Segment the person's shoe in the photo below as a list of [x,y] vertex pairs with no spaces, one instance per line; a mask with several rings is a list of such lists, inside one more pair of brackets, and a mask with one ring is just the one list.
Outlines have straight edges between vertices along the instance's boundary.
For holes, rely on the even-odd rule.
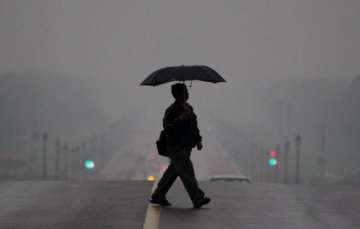
[[196,208],[200,208],[204,205],[208,204],[211,200],[209,197],[202,197],[202,198],[195,202],[194,207],[194,208],[198,209]]
[[171,203],[166,199],[150,199],[150,203],[155,204],[162,206],[171,206]]

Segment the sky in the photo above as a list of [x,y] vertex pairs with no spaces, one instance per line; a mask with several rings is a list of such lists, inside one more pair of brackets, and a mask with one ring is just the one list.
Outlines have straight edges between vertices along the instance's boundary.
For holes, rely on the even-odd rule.
[[158,0],[11,0],[0,0],[0,74],[11,73],[25,74],[35,72],[52,75],[67,75],[102,80],[120,94],[103,95],[104,105],[113,119],[123,111],[124,104],[133,106],[140,110],[147,108],[146,112],[156,115],[162,114],[164,109],[171,101],[168,84],[157,88],[138,87],[139,83],[154,70],[166,66],[188,64],[203,64],[211,66],[229,82],[219,85],[195,82],[190,92],[192,101],[205,114],[205,109],[212,110],[220,104],[223,109],[228,109],[227,117],[233,115],[238,102],[234,99],[246,80],[302,79],[353,77],[360,73],[360,47],[358,42],[360,38],[359,14],[360,10],[360,0],[228,0],[224,1],[212,0],[184,0],[180,1]]
[[0,0],[1,54],[1,72],[12,71],[47,70],[51,72],[63,72],[109,78],[121,78],[130,83],[137,82],[154,69],[167,65],[192,64],[207,64],[216,68],[229,79],[276,77],[304,77],[327,76],[332,77],[344,72],[351,74],[359,72],[358,62],[360,55],[360,48],[357,42],[360,38],[360,29],[358,25],[360,2],[355,0],[338,1],[334,0],[250,0],[237,1],[193,0],[176,1],[156,0],[129,0],[117,1],[75,0],[71,1],[59,0]]
[[[156,87],[139,87],[140,82],[156,69],[174,65],[207,65],[212,67],[226,79],[228,83],[216,84],[194,82],[190,92],[190,102],[199,118],[200,129],[207,130],[212,127],[206,120],[212,115],[241,125],[246,135],[256,129],[263,139],[278,131],[279,107],[285,109],[289,102],[276,98],[267,98],[266,94],[258,95],[267,88],[269,82],[286,80],[333,79],[351,78],[360,74],[360,25],[360,0],[162,0],[0,0],[0,75],[11,73],[30,77],[36,73],[51,77],[80,77],[83,81],[92,80],[102,81],[102,89],[92,88],[103,110],[113,122],[127,115],[141,113],[153,130],[161,129],[161,120],[165,109],[172,101],[169,84]],[[318,143],[318,119],[313,119],[314,124],[308,122],[320,108],[312,109],[322,103],[314,104],[304,96],[304,107],[308,107],[307,111],[293,110],[293,119],[297,118],[297,129],[313,135],[304,136],[305,140],[313,142],[314,148],[306,153],[313,155]],[[274,138],[267,142],[274,143]],[[320,97],[315,93],[314,98]]]

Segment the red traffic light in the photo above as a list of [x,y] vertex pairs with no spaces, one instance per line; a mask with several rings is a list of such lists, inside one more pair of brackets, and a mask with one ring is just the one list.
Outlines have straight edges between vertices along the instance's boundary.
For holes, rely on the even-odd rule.
[[278,152],[272,149],[270,149],[269,152],[269,156],[272,157],[277,157],[278,156]]

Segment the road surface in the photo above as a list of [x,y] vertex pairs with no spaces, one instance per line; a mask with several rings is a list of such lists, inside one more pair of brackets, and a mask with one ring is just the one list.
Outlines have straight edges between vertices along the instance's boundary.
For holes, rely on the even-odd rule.
[[206,208],[199,210],[193,210],[183,187],[178,183],[170,193],[168,197],[169,201],[173,203],[173,207],[161,209],[160,228],[170,228],[174,229],[181,228],[232,229],[236,228],[247,229],[293,229],[360,229],[360,185],[356,186],[333,186],[329,185],[317,186],[308,186],[286,185],[270,183],[249,184],[245,183],[227,182],[206,182],[200,184],[209,196],[212,197],[212,201]]
[[38,181],[26,182],[0,182],[0,229],[7,229],[102,229],[125,228],[131,229],[142,228],[146,212],[148,195],[152,187],[152,183],[146,182],[125,181],[109,182],[98,181],[84,182],[54,182],[50,181],[42,182]]
[[261,229],[265,228],[288,229],[356,229],[360,228],[360,185],[324,185],[318,186],[296,185],[286,185],[270,183],[264,183],[210,182],[200,182],[201,186],[212,199],[211,203],[203,209],[197,210],[193,209],[188,197],[181,183],[177,182],[171,190],[167,198],[174,206],[166,208],[152,207],[147,203],[153,184],[145,181],[75,181],[66,182],[44,181],[26,181],[22,182],[0,182],[0,229],[50,229],[80,229],[111,229],[124,228],[129,229],[144,228],[144,221],[152,208],[159,221],[152,221],[152,228],[171,229],[195,228],[214,229],[222,228]]

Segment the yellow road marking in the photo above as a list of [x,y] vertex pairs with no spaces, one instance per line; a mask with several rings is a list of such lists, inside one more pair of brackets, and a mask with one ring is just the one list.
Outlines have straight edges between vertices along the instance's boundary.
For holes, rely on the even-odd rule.
[[160,217],[160,206],[156,206],[149,204],[148,207],[146,215],[145,220],[143,227],[143,229],[159,229]]
[[[160,206],[154,205],[150,203],[149,202],[146,215],[143,227],[143,229],[159,229],[160,219]],[[152,193],[156,187],[158,180],[156,180],[152,188]]]

